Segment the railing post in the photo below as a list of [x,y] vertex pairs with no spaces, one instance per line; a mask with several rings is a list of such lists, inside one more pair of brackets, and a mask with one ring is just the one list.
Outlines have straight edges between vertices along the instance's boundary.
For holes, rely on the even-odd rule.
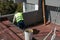
[[53,34],[51,38],[51,40],[55,40],[56,34],[56,28],[55,26]]
[[54,30],[52,30],[46,35],[48,36],[44,36],[46,37],[42,40],[46,40],[52,32]]
[[42,7],[43,13],[44,25],[46,25],[46,21],[45,10],[45,4],[44,0],[42,0]]

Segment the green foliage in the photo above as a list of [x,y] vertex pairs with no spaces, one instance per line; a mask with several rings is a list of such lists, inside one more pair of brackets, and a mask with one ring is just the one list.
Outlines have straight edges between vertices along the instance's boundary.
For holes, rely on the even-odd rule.
[[10,14],[16,12],[14,11],[18,11],[23,12],[23,4],[21,3],[15,3],[11,0],[10,1],[6,0],[2,1],[0,0],[0,11],[1,15]]
[[17,7],[17,3],[16,5],[12,0],[11,1],[5,0],[4,1],[0,1],[0,12],[2,15],[6,14],[10,14],[15,12]]

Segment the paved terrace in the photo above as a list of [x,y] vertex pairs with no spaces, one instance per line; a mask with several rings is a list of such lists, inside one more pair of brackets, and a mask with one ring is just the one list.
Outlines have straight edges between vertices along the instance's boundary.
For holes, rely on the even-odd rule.
[[[22,30],[18,28],[14,25],[8,20],[4,20],[6,21],[1,21],[0,24],[0,40],[24,40],[24,35]],[[34,30],[32,37],[33,35],[33,40],[43,40],[43,39],[51,30],[55,25],[57,28],[57,32],[56,33],[57,35],[55,40],[60,40],[60,26],[50,23],[51,24],[49,24],[45,26],[43,24],[41,25],[31,26],[27,29],[33,29],[33,32]],[[50,40],[52,34],[46,39],[49,40]]]

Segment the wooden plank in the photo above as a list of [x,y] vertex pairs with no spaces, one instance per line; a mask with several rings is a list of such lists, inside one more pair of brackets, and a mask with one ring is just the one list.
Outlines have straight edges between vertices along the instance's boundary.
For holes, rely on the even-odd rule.
[[5,26],[1,23],[0,22],[0,26],[1,26],[7,30],[5,32],[11,36],[14,40],[20,40],[20,38],[18,37],[12,32]]

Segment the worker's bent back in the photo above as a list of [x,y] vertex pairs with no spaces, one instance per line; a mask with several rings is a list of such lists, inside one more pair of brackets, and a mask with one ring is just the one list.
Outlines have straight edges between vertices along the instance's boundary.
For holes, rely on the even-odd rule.
[[24,20],[23,17],[22,12],[19,12],[15,14],[16,22],[19,22],[20,20]]

